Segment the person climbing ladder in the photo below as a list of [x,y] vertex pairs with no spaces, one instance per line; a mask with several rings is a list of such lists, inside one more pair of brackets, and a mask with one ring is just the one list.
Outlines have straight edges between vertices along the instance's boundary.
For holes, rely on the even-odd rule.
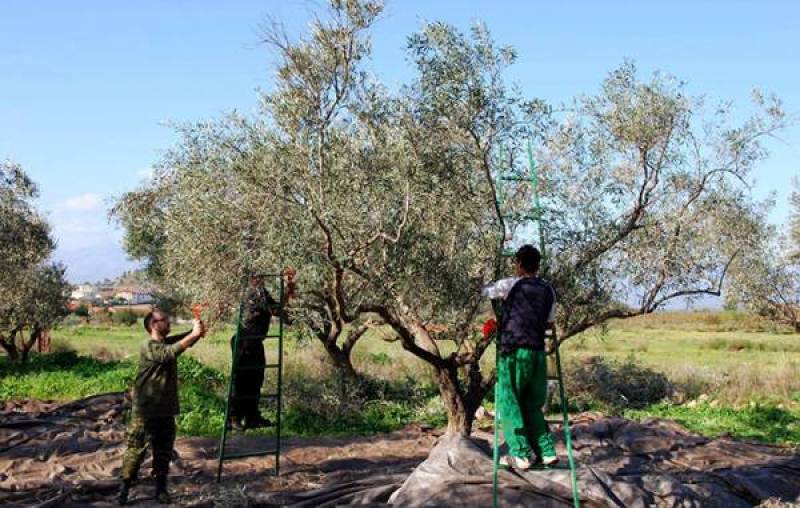
[[547,395],[547,364],[545,348],[545,332],[555,321],[555,292],[549,284],[537,276],[541,260],[541,251],[530,245],[524,245],[515,253],[514,260],[517,277],[498,281],[484,288],[483,294],[491,299],[502,299],[498,333],[498,394],[497,407],[509,453],[500,460],[501,465],[519,470],[529,470],[536,462],[550,467],[558,461],[553,441],[542,411]]

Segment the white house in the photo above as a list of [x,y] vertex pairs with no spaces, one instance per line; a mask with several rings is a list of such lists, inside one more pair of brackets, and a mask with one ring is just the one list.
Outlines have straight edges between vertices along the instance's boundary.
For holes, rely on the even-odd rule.
[[81,300],[88,301],[95,300],[101,298],[98,288],[93,285],[89,284],[82,284],[74,287],[70,297],[74,300]]
[[152,295],[149,291],[133,288],[121,288],[116,291],[114,298],[123,300],[132,305],[150,303],[154,300]]

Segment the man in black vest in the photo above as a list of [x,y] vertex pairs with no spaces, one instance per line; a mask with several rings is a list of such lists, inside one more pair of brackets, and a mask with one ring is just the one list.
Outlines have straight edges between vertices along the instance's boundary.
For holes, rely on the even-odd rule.
[[[263,341],[268,333],[273,313],[279,311],[280,304],[274,300],[263,284],[263,279],[258,276],[251,276],[243,305],[237,357],[235,359],[237,369],[232,393],[231,408],[231,423],[234,428],[254,428],[272,425],[271,422],[262,416],[259,410],[259,403],[264,376],[265,354]],[[231,338],[232,350],[235,342],[235,336]]]
[[545,465],[553,465],[557,460],[554,444],[542,411],[547,395],[547,363],[545,349],[545,332],[554,322],[555,292],[549,284],[537,276],[541,259],[539,250],[530,245],[523,245],[515,255],[516,278],[499,281],[485,289],[483,293],[492,298],[504,298],[498,332],[498,395],[497,406],[509,455],[501,459],[501,465],[521,470],[529,469],[538,459]]

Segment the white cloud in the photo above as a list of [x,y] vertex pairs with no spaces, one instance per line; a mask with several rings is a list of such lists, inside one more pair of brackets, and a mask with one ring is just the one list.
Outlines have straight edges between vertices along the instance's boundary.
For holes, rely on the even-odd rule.
[[140,179],[149,180],[153,178],[154,172],[152,168],[144,168],[137,171],[136,174]]
[[72,197],[67,199],[64,203],[64,209],[69,210],[89,211],[98,209],[101,204],[101,200],[99,196],[93,193],[88,193],[81,195]]

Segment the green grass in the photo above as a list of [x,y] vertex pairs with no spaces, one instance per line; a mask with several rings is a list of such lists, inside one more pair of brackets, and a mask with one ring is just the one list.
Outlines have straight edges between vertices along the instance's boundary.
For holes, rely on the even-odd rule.
[[783,408],[770,403],[762,404],[754,402],[743,407],[736,408],[726,407],[716,407],[706,404],[691,407],[661,403],[642,410],[632,410],[625,413],[627,417],[640,420],[652,417],[658,417],[673,420],[693,431],[709,437],[728,436],[741,439],[772,443],[795,445],[800,444],[800,410]]
[[[72,352],[60,352],[48,355],[33,355],[28,365],[20,367],[9,365],[4,358],[0,359],[0,399],[30,399],[66,401],[103,393],[128,390],[135,375],[136,365],[131,361],[102,361],[92,357],[80,356]],[[225,379],[220,373],[205,366],[193,358],[184,356],[179,359],[181,413],[177,420],[179,432],[184,435],[217,435],[222,423],[224,404],[220,396]]]
[[[430,400],[435,397],[430,385],[425,390],[413,383],[366,381],[363,386],[354,386],[337,381],[333,375],[308,377],[301,376],[295,371],[289,371],[286,378],[284,425],[284,435],[362,435],[396,430],[416,420],[441,425],[444,417],[442,410],[430,413]],[[128,391],[136,372],[136,363],[132,359],[102,360],[68,350],[46,355],[32,354],[29,363],[23,366],[14,366],[0,356],[0,400],[29,399],[68,401],[102,393]],[[181,412],[176,419],[180,435],[219,436],[224,419],[224,395],[227,388],[227,375],[209,367],[190,355],[179,357],[179,372]],[[254,431],[265,435],[271,431]],[[276,417],[267,411],[267,417]]]
[[[655,416],[673,419],[698,432],[710,435],[728,433],[737,437],[774,442],[800,443],[797,426],[800,409],[800,337],[784,328],[742,313],[668,312],[610,323],[605,331],[592,330],[569,340],[562,349],[565,363],[580,362],[595,356],[622,363],[629,361],[665,374],[680,390],[683,404],[661,403],[625,413],[636,418]],[[367,377],[368,385],[354,388],[342,385],[330,367],[325,353],[317,342],[299,339],[289,328],[285,346],[285,421],[287,433],[298,435],[337,434],[364,434],[394,430],[416,420],[437,425],[444,424],[444,412],[428,366],[393,343],[380,340],[387,332],[379,329],[366,335],[354,348],[353,358],[356,369]],[[76,350],[80,356],[68,362],[56,355],[36,357],[24,371],[14,370],[0,359],[0,399],[17,398],[68,400],[103,392],[125,390],[133,376],[139,343],[147,337],[139,324],[132,326],[90,325],[64,326],[53,331],[53,341],[59,348]],[[183,412],[178,422],[181,434],[216,436],[222,423],[222,397],[230,365],[231,327],[219,329],[204,339],[181,358],[181,396]],[[490,370],[494,362],[491,350],[482,362]],[[276,355],[275,342],[267,341],[267,356]],[[174,325],[174,333],[187,329],[189,325]],[[686,404],[698,398],[707,402]]]

